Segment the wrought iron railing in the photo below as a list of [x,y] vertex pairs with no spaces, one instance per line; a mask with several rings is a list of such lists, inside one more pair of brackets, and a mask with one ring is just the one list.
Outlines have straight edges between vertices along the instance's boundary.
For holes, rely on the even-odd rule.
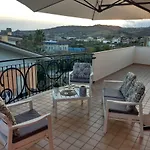
[[40,92],[48,90],[53,88],[53,85],[57,82],[62,86],[68,84],[69,78],[69,71],[71,71],[75,62],[87,62],[92,63],[92,54],[78,53],[80,54],[60,55],[54,55],[39,57],[35,57],[16,59],[1,61],[0,62],[0,95],[5,101],[5,103],[9,103],[17,101],[31,96]]

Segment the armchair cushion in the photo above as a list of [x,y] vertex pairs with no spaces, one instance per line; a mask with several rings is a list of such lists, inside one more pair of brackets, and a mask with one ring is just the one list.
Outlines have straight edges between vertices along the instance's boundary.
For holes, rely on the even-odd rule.
[[122,93],[125,98],[127,97],[127,93],[129,88],[131,85],[132,83],[133,85],[136,80],[136,75],[134,73],[130,72],[129,71],[124,79],[123,83],[120,88],[121,93]]
[[129,89],[127,95],[128,93],[126,101],[133,102],[139,102],[145,91],[145,87],[144,84],[138,81],[136,81],[133,87],[132,85]]
[[91,81],[88,79],[82,79],[74,78],[70,78],[70,81],[73,82],[88,83]]
[[[16,125],[16,121],[15,118],[9,109],[5,104],[2,98],[0,98],[0,112],[5,115],[6,115],[6,116],[11,124],[14,125]],[[19,136],[19,130],[17,129],[15,129],[13,133],[14,136]]]
[[[45,130],[48,129],[48,123],[46,119],[44,119],[40,121],[39,122],[26,127],[20,128],[19,131],[20,135],[16,137],[13,137],[13,143],[15,143],[19,141],[29,137],[35,134],[40,133],[40,132]],[[35,118],[40,116],[40,115],[37,111],[33,109],[33,110],[28,111],[23,113],[16,116],[15,115],[16,121],[17,123],[21,123],[32,119],[36,119]]]
[[[109,112],[118,113],[127,114],[134,115],[138,115],[138,111],[135,106],[134,108],[133,106],[133,109],[126,109],[127,107],[127,105],[118,104],[114,103],[110,103],[109,106]],[[111,100],[120,101],[126,101],[124,99],[112,98],[108,97],[104,97],[105,102],[106,100],[110,100],[111,98]]]
[[[135,85],[130,86],[129,91],[128,89],[126,101],[133,102],[139,102],[143,95],[145,91],[145,87],[143,83],[137,81],[133,84]],[[133,107],[134,106],[127,106],[127,110],[131,110]]]
[[75,63],[73,67],[73,78],[78,79],[89,79],[91,71],[91,67],[90,63]]
[[111,97],[120,99],[124,99],[124,97],[120,91],[121,90],[109,88],[105,88],[103,89],[104,95],[104,97]]

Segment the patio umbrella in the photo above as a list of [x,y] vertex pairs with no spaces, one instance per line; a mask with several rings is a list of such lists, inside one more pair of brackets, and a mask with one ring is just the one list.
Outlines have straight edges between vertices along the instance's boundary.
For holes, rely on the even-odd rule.
[[150,17],[150,0],[17,0],[28,7],[35,12],[41,12],[53,14],[76,17],[96,20],[100,20],[119,19],[129,20],[134,19],[149,19]]

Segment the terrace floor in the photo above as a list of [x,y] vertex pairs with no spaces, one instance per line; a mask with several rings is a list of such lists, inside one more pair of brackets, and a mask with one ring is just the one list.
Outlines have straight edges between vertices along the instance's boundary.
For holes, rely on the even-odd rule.
[[[82,107],[80,101],[66,102],[62,102],[58,103],[58,118],[56,119],[53,117],[53,130],[54,144],[55,150],[115,150],[150,150],[150,131],[145,131],[143,140],[139,136],[139,125],[137,124],[132,125],[126,122],[115,121],[113,120],[109,121],[108,133],[104,135],[103,132],[103,109],[101,103],[101,91],[103,79],[94,83],[93,88],[93,93],[90,116],[87,115],[87,102],[84,103]],[[136,74],[138,79],[144,83],[146,87],[146,95],[143,101],[144,113],[149,113],[150,109],[150,100],[149,102],[150,94],[150,66],[138,65],[134,64],[123,69],[105,78],[106,79],[122,80],[127,72],[131,71]],[[42,93],[41,93],[32,97],[34,103],[34,108],[42,114],[51,112],[53,116],[54,112],[52,105],[51,91],[47,91]],[[29,147],[28,150],[47,150],[49,149],[47,140],[44,139],[35,144]],[[13,110],[14,113],[18,113],[26,110],[26,105]]]

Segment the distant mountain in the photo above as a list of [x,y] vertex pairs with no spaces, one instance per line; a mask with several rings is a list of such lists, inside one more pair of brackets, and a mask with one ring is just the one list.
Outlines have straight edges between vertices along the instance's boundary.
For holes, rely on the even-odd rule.
[[[142,28],[124,28],[117,26],[98,25],[97,25],[93,25],[95,26],[61,26],[53,28],[47,29],[42,29],[44,32],[47,39],[54,39],[54,37],[68,37],[85,38],[90,36],[93,37],[100,37],[117,36],[122,36],[120,35],[131,36],[150,36],[150,27]],[[35,30],[27,31],[24,31],[18,30],[13,32],[13,34],[17,36],[22,36],[32,34],[36,31]]]

